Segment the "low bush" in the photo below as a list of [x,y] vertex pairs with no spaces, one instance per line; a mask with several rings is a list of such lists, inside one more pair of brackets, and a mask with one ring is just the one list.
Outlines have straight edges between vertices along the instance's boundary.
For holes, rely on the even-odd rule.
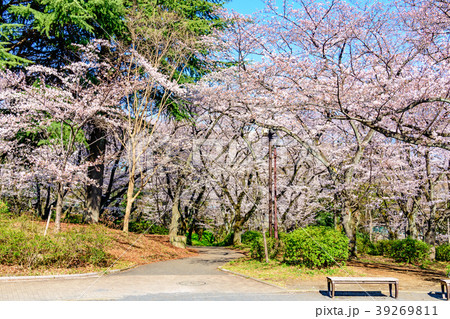
[[65,222],[73,224],[82,224],[84,221],[84,216],[81,214],[68,214],[64,219]]
[[199,234],[195,233],[192,233],[192,245],[197,246],[211,246],[214,244],[215,240],[214,234],[208,231],[203,231],[200,237]]
[[340,261],[348,260],[348,238],[340,232],[330,227],[316,226],[310,226],[310,227],[298,229],[284,237],[285,247],[284,259],[286,263],[295,264],[301,264],[311,268],[320,268],[332,265]]
[[162,226],[158,225],[155,224],[150,221],[146,220],[143,220],[139,221],[130,221],[129,224],[129,231],[131,232],[138,233],[157,234],[162,235],[166,235],[169,233],[168,229]]
[[376,249],[374,244],[370,239],[369,234],[365,233],[358,233],[356,243],[357,241],[357,249],[358,253],[367,254],[371,254],[375,255],[378,253],[374,253]]
[[392,240],[390,250],[388,256],[393,258],[396,262],[417,263],[422,263],[429,258],[430,248],[427,244],[421,241],[410,238],[399,240]]
[[72,268],[89,265],[100,266],[107,266],[110,262],[109,256],[104,249],[108,244],[108,240],[96,226],[91,226],[83,228],[79,230],[70,230],[54,235],[43,236],[42,228],[24,227],[17,224],[24,221],[13,220],[9,223],[3,223],[0,227],[0,263],[7,265],[18,265],[32,269],[51,265],[55,267],[68,268]]
[[241,239],[242,244],[249,245],[250,245],[255,241],[258,239],[262,239],[262,235],[260,232],[254,231],[246,231],[246,232],[242,234]]
[[391,240],[381,240],[372,244],[372,247],[369,249],[368,254],[372,255],[381,256],[390,256],[390,255],[392,248],[391,246],[392,242]]
[[216,246],[232,246],[233,244],[233,239],[234,233],[230,232],[232,233],[229,233],[220,241],[216,243]]
[[443,244],[443,245],[436,247],[436,255],[435,259],[438,261],[450,261],[450,244]]
[[0,217],[2,216],[7,217],[11,217],[12,214],[10,212],[9,207],[7,203],[0,200]]
[[[268,259],[276,259],[278,256],[283,254],[284,248],[283,242],[274,238],[266,238],[267,247],[268,253]],[[254,259],[261,261],[265,260],[265,256],[264,243],[262,236],[256,239],[251,243],[250,250],[250,256]]]

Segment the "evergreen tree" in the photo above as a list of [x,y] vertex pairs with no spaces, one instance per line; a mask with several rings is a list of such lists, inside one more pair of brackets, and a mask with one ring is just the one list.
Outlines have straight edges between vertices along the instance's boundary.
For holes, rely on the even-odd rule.
[[[199,36],[208,34],[215,28],[222,26],[222,21],[215,11],[216,7],[222,5],[224,1],[218,0],[62,0],[0,0],[0,68],[14,68],[33,63],[56,67],[78,60],[77,50],[72,44],[86,44],[93,39],[109,39],[127,45],[131,43],[130,33],[135,31],[128,29],[127,18],[132,11],[137,9],[148,15],[157,14],[156,8],[175,13],[180,19],[179,23],[186,24],[191,31]],[[107,204],[107,198],[102,198],[102,189],[104,170],[104,163],[100,161],[106,149],[106,129],[99,123],[90,123],[85,127],[90,161],[98,163],[88,169],[88,175],[95,183],[87,187],[87,221],[97,222],[103,205]],[[181,82],[191,82],[197,80],[209,69],[200,57],[190,57],[186,64],[173,76]],[[168,113],[178,119],[189,117],[189,111],[174,101],[166,107]]]

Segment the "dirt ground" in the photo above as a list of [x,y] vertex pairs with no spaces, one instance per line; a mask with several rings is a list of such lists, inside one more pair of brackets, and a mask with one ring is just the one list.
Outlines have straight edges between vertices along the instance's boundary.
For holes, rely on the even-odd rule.
[[[399,279],[399,291],[422,292],[440,291],[439,279],[445,279],[447,274],[443,271],[428,269],[422,269],[416,266],[392,263],[388,264],[366,261],[347,261],[345,274],[341,274],[337,276],[341,276],[386,277],[393,277]],[[326,289],[326,276],[322,275],[312,276],[308,278],[303,278],[286,283],[285,288],[295,290],[303,290]],[[374,290],[381,290],[379,285],[373,285]],[[364,289],[368,289],[372,285],[364,285]],[[356,285],[353,290],[357,291],[360,290]],[[381,288],[387,289],[387,285]]]

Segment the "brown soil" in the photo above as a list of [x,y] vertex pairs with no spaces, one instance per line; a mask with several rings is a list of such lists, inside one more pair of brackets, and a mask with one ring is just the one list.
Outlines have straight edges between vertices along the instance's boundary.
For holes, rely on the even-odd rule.
[[[120,230],[105,228],[105,232],[111,239],[111,245],[106,250],[112,257],[113,264],[107,268],[102,268],[91,266],[66,269],[47,267],[44,269],[31,269],[20,266],[14,266],[0,265],[0,276],[13,276],[46,275],[84,273],[122,269],[155,262],[189,257],[199,254],[193,249],[183,249],[174,247],[170,244],[168,235],[155,235],[130,233],[126,234]],[[62,231],[73,228],[82,227],[88,227],[84,225],[70,224],[62,223],[61,227]],[[45,223],[41,222],[37,222],[41,227],[45,227]],[[53,225],[49,227],[49,234],[52,230]]]

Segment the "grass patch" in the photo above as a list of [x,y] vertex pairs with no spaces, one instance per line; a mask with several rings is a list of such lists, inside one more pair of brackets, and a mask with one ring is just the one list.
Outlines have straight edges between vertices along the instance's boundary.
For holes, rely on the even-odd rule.
[[7,219],[3,218],[0,222],[0,264],[10,266],[17,266],[30,269],[44,268],[50,265],[59,268],[75,268],[88,266],[107,267],[111,265],[112,261],[111,257],[105,250],[110,243],[109,237],[105,236],[101,226],[91,226],[80,228],[75,228],[56,234],[52,233],[44,236],[44,226],[34,222],[25,217]]
[[438,261],[434,260],[427,260],[421,263],[416,264],[412,264],[405,262],[397,262],[392,258],[383,256],[361,255],[357,261],[370,264],[374,264],[393,267],[402,267],[412,269],[417,269],[428,270],[445,273],[446,272],[446,268],[450,267],[450,264],[447,262]]
[[43,236],[45,229],[46,223],[25,216],[19,217],[13,217],[0,214],[0,276],[26,276],[72,274],[99,272],[124,269],[137,265],[191,256],[197,254],[192,251],[174,247],[170,244],[168,236],[164,235],[125,233],[120,230],[111,229],[103,225],[85,225],[61,223],[62,231],[58,234],[53,234],[54,223],[51,223],[46,236]]
[[352,275],[352,271],[345,266],[341,267],[336,266],[322,269],[310,269],[305,267],[301,267],[293,265],[288,265],[279,261],[272,260],[268,263],[258,261],[253,259],[246,258],[242,258],[231,262],[223,266],[224,269],[262,280],[283,287],[287,287],[292,283],[304,280],[319,279],[323,279],[324,276],[347,276]]

